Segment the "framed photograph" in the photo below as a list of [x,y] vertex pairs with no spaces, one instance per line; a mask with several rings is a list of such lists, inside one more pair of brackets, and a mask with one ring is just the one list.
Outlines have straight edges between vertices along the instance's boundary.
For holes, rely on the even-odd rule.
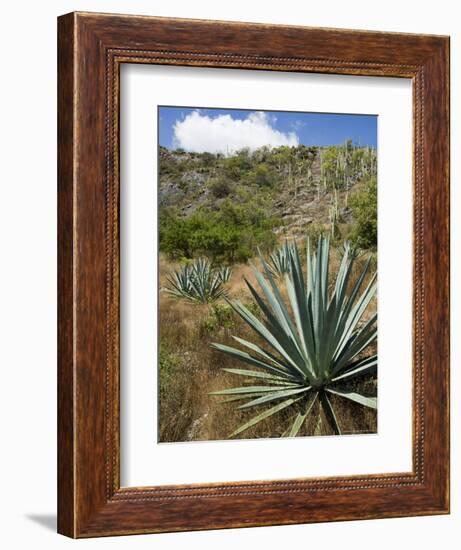
[[449,513],[449,37],[71,12],[58,19],[58,211],[59,317],[58,340],[58,531],[66,536],[85,537]]

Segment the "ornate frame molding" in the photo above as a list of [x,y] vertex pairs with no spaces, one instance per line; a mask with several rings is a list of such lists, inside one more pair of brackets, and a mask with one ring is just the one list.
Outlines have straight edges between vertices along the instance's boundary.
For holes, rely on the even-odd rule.
[[[59,406],[59,532],[74,537],[318,521],[448,513],[449,438],[448,403],[448,293],[449,199],[448,38],[439,37],[141,17],[75,13],[59,18]],[[413,472],[347,477],[136,488],[120,488],[119,475],[119,183],[119,72],[121,62],[402,77],[413,79],[414,127],[414,219]],[[440,390],[434,400],[434,383]]]

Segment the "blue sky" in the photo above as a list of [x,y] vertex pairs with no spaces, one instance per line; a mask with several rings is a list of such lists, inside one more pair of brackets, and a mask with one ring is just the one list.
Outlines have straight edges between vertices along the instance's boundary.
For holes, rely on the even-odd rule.
[[170,148],[182,147],[187,150],[201,152],[205,151],[229,153],[244,147],[254,149],[264,145],[276,146],[283,145],[337,145],[351,138],[354,143],[377,147],[377,115],[361,115],[243,110],[178,107],[159,107],[159,140],[161,145]]

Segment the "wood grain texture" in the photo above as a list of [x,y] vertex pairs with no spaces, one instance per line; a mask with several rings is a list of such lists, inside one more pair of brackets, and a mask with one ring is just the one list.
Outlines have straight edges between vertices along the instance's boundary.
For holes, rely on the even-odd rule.
[[[128,16],[74,13],[59,18],[59,161],[58,165],[59,213],[59,418],[58,423],[59,469],[58,532],[75,537],[281,524],[447,513],[449,506],[449,40],[445,37]],[[119,169],[119,67],[124,62],[342,74],[405,77],[414,80],[414,233],[413,468],[411,472],[366,476],[134,488],[120,488],[119,475]]]
[[58,474],[58,530],[71,536],[75,535],[74,524],[75,511],[74,504],[74,482],[75,464],[73,455],[74,443],[74,385],[73,370],[74,366],[73,349],[73,310],[74,300],[73,277],[74,228],[73,219],[74,206],[73,199],[74,123],[73,119],[74,83],[73,59],[74,53],[74,26],[73,16],[58,20],[58,136],[59,151],[57,171],[58,177],[58,358]]

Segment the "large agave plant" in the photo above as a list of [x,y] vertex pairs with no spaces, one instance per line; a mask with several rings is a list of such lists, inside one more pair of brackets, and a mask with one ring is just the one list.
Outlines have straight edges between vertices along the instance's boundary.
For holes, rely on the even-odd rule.
[[200,303],[211,303],[227,295],[226,290],[224,286],[229,280],[231,276],[231,271],[229,267],[213,268],[210,260],[200,258],[192,264],[183,266],[178,270],[171,273],[167,279],[170,286],[164,290],[170,294],[178,298],[183,298],[190,301]]
[[244,410],[269,406],[234,431],[230,437],[238,434],[284,409],[293,408],[293,419],[283,436],[296,436],[318,400],[326,418],[336,434],[341,434],[341,428],[330,397],[334,395],[376,410],[377,399],[350,389],[350,383],[369,373],[377,373],[377,355],[373,353],[364,356],[367,349],[377,339],[377,314],[373,313],[365,322],[362,318],[377,290],[376,273],[372,275],[367,285],[364,284],[369,268],[369,259],[356,281],[351,277],[355,256],[350,247],[346,245],[334,284],[329,288],[329,239],[321,236],[316,252],[311,252],[309,240],[307,244],[306,278],[303,272],[298,248],[295,244],[290,259],[290,271],[285,277],[288,298],[285,300],[268,264],[262,259],[263,273],[253,269],[261,292],[245,281],[262,314],[262,321],[238,301],[229,301],[232,307],[265,344],[261,345],[233,336],[242,349],[217,343],[211,344],[214,348],[254,368],[250,369],[226,368],[228,372],[244,377],[248,384],[212,393],[226,397],[233,401],[246,401],[237,408]]

